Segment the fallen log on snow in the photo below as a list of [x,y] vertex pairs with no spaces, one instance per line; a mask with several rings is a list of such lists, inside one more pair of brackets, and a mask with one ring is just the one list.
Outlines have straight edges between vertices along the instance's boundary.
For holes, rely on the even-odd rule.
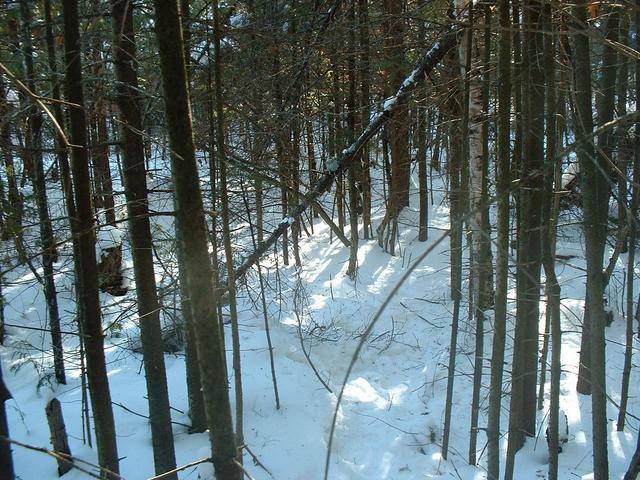
[[335,178],[348,169],[353,163],[362,149],[368,142],[394,114],[399,101],[407,97],[436,65],[457,45],[460,27],[455,26],[431,47],[423,56],[412,72],[404,81],[395,94],[384,101],[382,110],[372,114],[370,121],[360,135],[349,147],[344,150],[339,158],[335,158],[327,163],[327,170],[307,193],[303,195],[301,202],[289,212],[288,216],[282,219],[278,226],[242,263],[235,272],[237,279],[246,274],[251,267],[266,253],[287,230],[289,226],[298,221],[306,209],[324,194],[330,190]]

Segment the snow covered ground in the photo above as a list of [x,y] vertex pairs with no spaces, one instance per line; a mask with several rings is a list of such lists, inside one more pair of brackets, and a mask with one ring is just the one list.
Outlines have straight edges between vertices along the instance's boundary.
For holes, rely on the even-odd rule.
[[[255,479],[298,480],[322,479],[332,418],[344,374],[365,329],[401,276],[418,256],[436,242],[448,225],[448,210],[437,191],[430,215],[430,239],[424,243],[417,242],[417,215],[414,207],[404,211],[401,218],[401,255],[391,257],[380,249],[376,240],[360,241],[358,277],[355,282],[346,276],[348,251],[320,220],[316,221],[313,237],[301,240],[302,270],[281,266],[277,276],[273,255],[262,262],[267,284],[267,298],[281,408],[275,406],[264,323],[255,271],[249,277],[248,287],[240,290],[240,321],[244,387],[245,441],[264,467],[255,464],[247,453],[244,465]],[[473,359],[473,332],[463,314],[457,361],[450,456],[446,462],[440,456],[452,303],[449,299],[449,247],[446,239],[420,264],[400,288],[367,339],[346,386],[338,415],[328,478],[333,479],[412,479],[435,478],[484,479],[486,455],[484,430],[479,436],[480,467],[467,466]],[[30,445],[49,447],[49,434],[44,411],[47,401],[55,396],[61,401],[73,455],[96,464],[96,452],[83,443],[77,338],[65,334],[68,385],[53,384],[49,336],[41,331],[9,327],[6,346],[0,350],[6,383],[15,398],[7,403],[11,438]],[[141,357],[129,348],[137,335],[132,293],[121,299],[102,294],[107,331],[107,356],[123,477],[131,480],[144,479],[154,475],[149,425],[145,418],[147,407]],[[575,393],[585,278],[584,248],[578,225],[567,225],[560,230],[558,253],[572,258],[558,262],[557,269],[562,286],[563,366],[561,406],[568,416],[569,441],[560,457],[560,479],[592,479],[590,398]],[[618,317],[607,331],[609,450],[611,479],[622,478],[635,448],[640,402],[635,362],[631,385],[627,431],[615,432],[624,350],[624,321]],[[207,434],[188,434],[187,397],[183,354],[166,354],[178,465],[210,456]],[[29,270],[20,268],[5,274],[6,323],[45,329],[46,315],[43,294]],[[523,480],[546,478],[548,456],[544,433],[547,410],[539,411],[539,433],[517,454],[515,478]],[[58,478],[54,459],[18,446],[13,449],[16,473],[23,480]],[[72,269],[69,256],[62,259],[57,278],[64,331],[74,332]],[[622,313],[622,281],[627,255],[622,255],[608,290],[613,310]],[[181,479],[212,478],[212,465],[204,464],[181,471]],[[480,426],[486,425],[490,356],[486,357]],[[312,362],[329,391],[315,375],[302,350],[299,331]],[[508,400],[504,398],[502,430],[508,420]],[[70,480],[88,477],[74,470],[65,476]],[[491,320],[489,315],[486,352],[490,352]],[[509,390],[509,365],[505,372],[505,391]],[[510,363],[512,352],[509,339],[506,359]],[[172,309],[170,295],[164,305]],[[506,437],[501,444],[506,453]]]

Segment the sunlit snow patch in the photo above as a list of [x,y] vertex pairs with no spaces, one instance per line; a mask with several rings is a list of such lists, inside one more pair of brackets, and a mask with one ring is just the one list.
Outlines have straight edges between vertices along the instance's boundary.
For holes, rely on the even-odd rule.
[[353,402],[370,403],[374,403],[377,408],[384,409],[388,408],[389,402],[378,394],[375,389],[366,379],[360,377],[348,383],[344,391],[344,398]]

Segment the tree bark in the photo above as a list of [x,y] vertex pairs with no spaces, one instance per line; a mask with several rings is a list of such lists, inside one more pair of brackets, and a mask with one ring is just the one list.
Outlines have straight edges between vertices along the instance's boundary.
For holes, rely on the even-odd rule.
[[498,125],[496,179],[497,213],[496,278],[494,308],[494,329],[492,349],[488,423],[487,428],[488,445],[487,449],[488,455],[487,476],[488,480],[498,480],[500,476],[500,425],[505,349],[507,309],[509,246],[509,200],[511,176],[510,167],[510,146],[511,130],[510,126],[511,92],[511,37],[508,33],[511,28],[509,0],[499,0],[498,4],[500,32],[498,66]]
[[70,0],[63,3],[66,70],[66,94],[68,101],[74,105],[69,107],[70,127],[72,148],[71,153],[77,211],[78,253],[78,271],[81,275],[77,282],[81,285],[82,293],[81,301],[78,307],[78,315],[85,341],[88,380],[95,426],[99,463],[103,470],[101,474],[104,478],[115,478],[119,471],[119,464],[113,414],[104,353],[104,337],[102,329],[95,250],[95,237],[89,175],[89,165],[87,153],[87,127],[85,113],[80,54],[81,48],[79,33],[78,6],[76,0]]
[[542,4],[536,0],[527,0],[524,5],[524,48],[528,59],[523,74],[525,94],[524,98],[522,167],[520,171],[520,187],[518,193],[520,205],[518,232],[518,261],[516,293],[517,307],[512,374],[512,386],[509,428],[509,453],[505,478],[511,478],[513,471],[513,457],[524,443],[525,436],[534,436],[536,429],[536,389],[538,353],[540,280],[542,256],[541,225],[543,185],[544,141],[544,90],[543,41],[541,19]]
[[220,195],[222,210],[223,239],[226,261],[228,284],[228,293],[232,334],[234,379],[236,408],[235,439],[237,450],[237,461],[242,462],[242,447],[244,443],[242,378],[240,340],[237,306],[235,270],[231,240],[232,236],[230,224],[230,210],[225,135],[225,119],[223,105],[222,65],[220,44],[221,40],[220,25],[220,14],[217,0],[213,0],[212,4],[214,25],[214,48],[215,98],[217,125],[217,148],[219,171]]
[[[143,128],[141,116],[138,80],[135,64],[137,59],[132,4],[129,0],[112,0],[111,5],[114,50],[113,55],[117,81],[117,102],[123,127],[121,132],[124,182],[129,218],[129,224],[140,327],[140,332],[145,370],[155,470],[156,476],[175,469],[176,465],[164,355],[152,251],[153,247],[150,227],[143,140],[140,133]],[[165,478],[177,479],[176,473]]]
[[57,453],[65,459],[57,459],[58,467],[58,476],[62,476],[73,468],[71,462],[73,461],[68,443],[68,439],[60,402],[55,397],[47,405],[45,410],[50,432],[53,451]]
[[[385,216],[377,230],[379,243],[390,255],[395,255],[395,245],[397,241],[398,217],[402,208],[409,205],[410,164],[409,147],[409,116],[407,103],[403,99],[398,99],[397,113],[392,121],[385,126],[385,131],[389,143],[391,160],[391,186]],[[384,43],[383,51],[386,62],[385,72],[387,79],[384,91],[386,97],[390,97],[402,82],[405,76],[404,20],[402,14],[402,3],[395,0],[383,0],[383,10],[385,17],[383,21]]]
[[6,439],[10,438],[5,403],[12,398],[10,393],[4,383],[2,373],[2,367],[0,364],[0,480],[15,480],[15,475],[12,455],[11,444]]
[[582,335],[579,378],[577,388],[579,393],[592,393],[593,448],[594,476],[595,480],[603,480],[608,478],[606,395],[604,315],[603,306],[603,265],[604,243],[606,232],[606,219],[609,193],[605,173],[607,168],[602,155],[595,155],[590,136],[593,130],[591,83],[591,60],[587,19],[587,1],[579,0],[574,8],[575,26],[576,32],[574,57],[575,97],[575,116],[577,151],[582,177],[582,191],[584,216],[583,227],[585,237],[587,270],[585,318]]
[[[0,121],[0,151],[3,155],[8,188],[8,201],[10,208],[6,213],[6,220],[5,225],[6,231],[13,239],[20,262],[25,262],[27,257],[23,239],[23,218],[24,208],[22,196],[18,189],[17,177],[12,150],[12,141],[11,124],[8,120]],[[9,107],[7,96],[7,88],[4,80],[4,76],[0,74],[0,119],[8,119]]]
[[160,55],[169,138],[176,209],[178,240],[182,245],[183,257],[191,310],[194,322],[202,385],[212,450],[213,463],[217,478],[227,480],[240,480],[243,474],[233,462],[236,457],[236,449],[226,375],[224,356],[217,313],[218,292],[213,288],[203,203],[200,191],[192,127],[180,21],[177,2],[155,0],[155,25]]
[[[28,122],[26,140],[28,163],[32,165],[30,172],[34,190],[39,220],[40,237],[42,245],[43,284],[52,343],[55,376],[57,383],[66,384],[66,379],[64,365],[64,355],[60,325],[60,321],[54,273],[54,263],[57,258],[57,253],[51,220],[49,215],[45,176],[42,153],[42,115],[36,105],[31,103],[28,107]],[[32,21],[30,7],[26,0],[20,0],[20,7],[23,26],[23,52],[27,85],[33,94],[37,94],[36,81],[34,70],[31,25]]]

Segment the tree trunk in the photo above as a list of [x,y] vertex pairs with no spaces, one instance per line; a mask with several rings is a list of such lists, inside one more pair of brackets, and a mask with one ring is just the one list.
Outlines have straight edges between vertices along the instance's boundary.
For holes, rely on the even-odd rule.
[[[156,476],[176,468],[173,436],[161,330],[152,251],[153,247],[150,227],[143,141],[140,133],[143,129],[140,108],[138,78],[134,65],[136,61],[136,49],[132,3],[126,0],[112,0],[111,5],[114,50],[113,54],[117,80],[117,101],[123,127],[121,135],[123,142],[122,150],[125,193],[129,218],[130,241],[132,249],[142,347],[148,396],[149,412]],[[177,473],[165,477],[177,480]]]
[[[60,321],[54,273],[54,263],[57,258],[57,253],[51,220],[49,214],[45,175],[42,154],[42,114],[35,104],[30,104],[28,108],[28,116],[27,137],[26,141],[28,161],[32,166],[30,171],[35,195],[39,220],[40,238],[42,245],[43,285],[51,334],[55,376],[57,383],[66,384],[66,379],[64,367],[64,354],[60,329]],[[33,94],[37,94],[35,80],[31,34],[31,12],[27,0],[21,0],[20,5],[23,27],[23,51],[27,85]]]
[[4,439],[10,438],[5,403],[12,398],[10,393],[4,383],[2,373],[2,367],[0,364],[0,480],[14,480],[15,476],[13,462],[11,444]]
[[[562,336],[561,329],[560,300],[561,288],[556,276],[555,265],[556,244],[559,209],[559,195],[554,193],[562,189],[562,166],[558,146],[561,137],[557,127],[558,109],[555,62],[555,34],[553,26],[553,6],[545,2],[542,14],[542,21],[545,35],[544,46],[544,66],[546,78],[546,152],[544,174],[543,217],[542,242],[545,277],[545,290],[547,299],[546,314],[551,333],[551,377],[548,434],[549,460],[549,480],[558,480],[558,454],[560,450],[559,419],[560,413],[561,347]],[[545,376],[541,374],[539,406],[544,395]],[[541,371],[546,372],[546,353],[542,354]]]
[[511,136],[510,119],[511,97],[511,36],[505,33],[510,31],[511,25],[509,6],[510,0],[498,0],[500,31],[498,69],[498,125],[496,179],[497,213],[496,278],[494,308],[494,329],[492,351],[487,434],[488,440],[488,455],[487,476],[488,480],[498,480],[500,471],[500,425],[506,333],[509,249],[509,199],[511,178],[510,165],[510,140]]
[[[360,55],[359,61],[360,89],[361,126],[368,125],[370,117],[370,58],[369,25],[368,0],[358,0],[358,27]],[[364,147],[361,155],[362,167],[361,189],[362,197],[363,236],[365,240],[372,238],[373,234],[371,220],[371,187],[370,164],[370,153],[368,147]]]
[[544,94],[543,37],[541,31],[541,3],[536,0],[527,0],[524,7],[524,47],[528,60],[523,76],[526,94],[524,99],[523,126],[524,138],[522,164],[520,171],[520,186],[518,194],[520,205],[518,232],[518,261],[516,294],[517,307],[512,374],[512,388],[509,427],[509,458],[505,478],[511,478],[513,471],[513,457],[524,443],[524,436],[534,436],[536,429],[536,382],[537,378],[540,281],[542,256],[541,223],[543,185],[544,141]]
[[[24,263],[27,257],[23,239],[23,216],[24,208],[22,196],[18,189],[18,186],[13,156],[12,145],[11,123],[3,120],[0,124],[0,151],[3,155],[8,188],[8,201],[10,209],[6,211],[6,220],[5,225],[6,231],[13,239],[20,263]],[[0,118],[4,119],[8,118],[9,110],[9,106],[7,98],[7,88],[4,81],[4,76],[0,74]]]
[[240,339],[237,308],[235,269],[233,260],[232,235],[230,225],[230,212],[225,138],[225,121],[223,105],[222,76],[220,17],[218,4],[218,0],[213,0],[212,4],[214,24],[214,54],[215,92],[217,127],[217,147],[220,183],[220,195],[222,210],[223,238],[227,271],[227,280],[233,348],[233,362],[236,410],[236,432],[235,439],[237,450],[237,460],[242,462],[242,447],[244,443],[243,428],[243,399]]
[[[447,386],[442,446],[442,457],[447,460],[448,455],[452,413],[457,347],[458,328],[462,295],[462,213],[460,192],[461,188],[460,181],[461,173],[462,148],[460,142],[454,142],[449,153],[449,173],[450,183],[449,192],[451,233],[450,234],[451,291],[450,295],[453,302],[453,310],[449,351],[447,379]],[[460,122],[459,117],[462,109],[453,94],[447,112],[451,119],[449,126],[450,130],[449,138],[457,138],[460,134]],[[455,78],[455,74],[451,68],[450,76]],[[458,56],[453,56],[452,62],[457,60]]]
[[224,356],[216,307],[219,293],[213,288],[203,204],[200,190],[193,138],[181,28],[177,2],[156,0],[155,7],[156,32],[159,48],[165,98],[165,106],[170,143],[178,236],[178,241],[182,244],[188,293],[194,323],[205,407],[210,434],[213,462],[217,478],[227,480],[241,480],[241,471],[232,463],[236,456],[236,449],[226,375]]
[[[631,202],[629,208],[625,212],[629,228],[628,237],[628,248],[626,288],[626,327],[625,352],[620,401],[620,407],[617,422],[617,431],[623,431],[625,425],[632,365],[634,329],[633,325],[634,315],[634,289],[636,246],[638,232],[636,214],[640,205],[640,189],[638,185],[640,178],[640,123],[636,123],[633,141],[629,140],[628,148],[632,148],[633,162],[633,172],[631,184]],[[636,84],[640,84],[640,60],[636,60],[635,67],[635,78]],[[634,49],[640,48],[640,37],[635,35]],[[635,104],[636,110],[640,110],[640,96],[636,95]],[[640,12],[636,11],[636,29],[640,24]]]
[[[87,149],[86,124],[80,55],[81,47],[79,33],[78,8],[77,0],[70,0],[63,3],[65,39],[66,78],[67,100],[76,106],[69,106],[70,127],[72,148],[71,155],[77,209],[78,255],[77,260],[81,277],[76,280],[82,290],[81,302],[78,308],[78,315],[82,328],[86,351],[87,373],[96,433],[99,463],[101,467],[115,474],[119,473],[119,464],[114,422],[104,352],[104,337],[102,329],[95,250],[95,234],[91,198]],[[115,477],[104,470],[101,475],[105,478]]]
[[[352,143],[355,138],[357,121],[356,116],[356,53],[357,47],[355,34],[356,30],[355,9],[355,1],[352,0],[349,5],[348,16],[349,28],[348,41],[352,51],[348,53],[347,64],[348,86],[347,106],[348,110],[347,116],[348,142]],[[348,186],[350,225],[350,237],[349,260],[347,271],[347,275],[354,280],[356,279],[358,267],[358,224],[359,196],[356,183],[356,177],[363,177],[356,174],[356,166],[361,162],[355,161],[349,169],[347,178]]]
[[46,405],[45,412],[50,432],[53,450],[63,458],[57,458],[58,468],[58,476],[62,476],[73,468],[70,448],[68,444],[68,439],[60,402],[55,397]]
[[[53,109],[54,117],[59,125],[64,125],[64,120],[61,105],[57,100],[61,100],[60,85],[57,79],[58,70],[57,66],[55,46],[52,26],[53,22],[51,12],[51,0],[44,0],[44,7],[46,31],[47,57],[49,67],[51,74],[51,85],[52,99],[57,101],[53,103]],[[76,211],[70,169],[68,159],[68,152],[65,146],[64,140],[59,132],[56,131],[55,143],[58,168],[60,169],[61,176],[60,176],[66,204],[67,214],[70,219],[76,218]],[[77,242],[74,239],[74,249]],[[74,223],[71,219],[69,223]]]
[[584,216],[583,225],[586,249],[587,272],[585,318],[582,335],[579,378],[577,388],[579,393],[592,393],[593,446],[594,476],[595,480],[608,479],[606,395],[604,315],[603,306],[603,260],[608,200],[608,190],[606,174],[607,168],[602,155],[595,155],[590,136],[593,129],[591,83],[591,58],[589,48],[589,34],[587,30],[587,1],[581,0],[574,6],[575,26],[576,31],[574,57],[575,97],[575,116],[577,151],[582,177],[582,192]]
[[[400,102],[399,109],[393,120],[385,126],[385,131],[389,144],[391,160],[391,186],[385,216],[377,230],[379,243],[390,255],[395,255],[395,245],[397,241],[398,217],[402,208],[409,205],[410,164],[409,147],[409,118],[407,102]],[[386,62],[386,74],[387,80],[384,92],[386,97],[391,96],[404,79],[405,64],[404,55],[404,20],[402,16],[402,3],[395,0],[383,0],[383,11],[385,16],[383,21],[384,43],[383,49]]]
[[106,94],[105,90],[104,59],[102,50],[103,40],[98,32],[103,19],[99,0],[91,0],[90,7],[98,16],[94,19],[92,27],[94,31],[91,43],[92,83],[91,96],[91,119],[93,135],[91,149],[91,156],[93,169],[94,187],[94,205],[97,211],[101,210],[107,223],[114,226],[116,221],[114,206],[113,190],[109,156],[110,151],[107,124],[108,113],[105,98]]

